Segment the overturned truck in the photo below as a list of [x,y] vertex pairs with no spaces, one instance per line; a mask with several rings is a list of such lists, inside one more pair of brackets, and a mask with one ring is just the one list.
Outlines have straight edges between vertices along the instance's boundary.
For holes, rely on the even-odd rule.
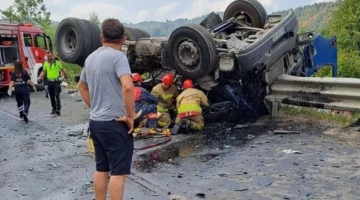
[[[125,27],[125,35],[127,40],[122,50],[127,54],[132,71],[146,75],[144,83],[149,89],[160,81],[164,73],[173,73],[176,77],[176,84],[180,86],[183,79],[190,78],[196,83],[196,87],[203,90],[208,97],[211,104],[210,108],[204,110],[205,121],[209,121],[222,119],[228,121],[241,121],[267,114],[268,110],[264,101],[266,95],[271,92],[271,85],[280,75],[285,74],[300,76],[305,76],[308,68],[319,67],[313,61],[306,58],[301,50],[302,45],[311,45],[314,39],[319,36],[312,32],[297,35],[299,24],[294,12],[290,12],[285,16],[267,14],[263,6],[257,0],[236,0],[227,7],[222,18],[217,14],[212,13],[199,24],[191,24],[182,26],[174,30],[169,38],[161,37],[151,37],[149,33],[139,29]],[[86,20],[74,18],[66,18],[59,23],[56,33],[56,46],[58,54],[63,61],[83,66],[86,57],[100,46],[100,29],[94,24]],[[330,48],[335,48],[331,53],[336,53],[335,38],[332,38],[333,42],[327,42]]]

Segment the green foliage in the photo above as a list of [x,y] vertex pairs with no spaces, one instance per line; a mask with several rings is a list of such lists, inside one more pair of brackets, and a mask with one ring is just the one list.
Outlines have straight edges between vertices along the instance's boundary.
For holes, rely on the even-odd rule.
[[64,67],[67,73],[69,81],[70,81],[70,87],[72,88],[76,88],[77,83],[76,83],[74,78],[76,74],[77,75],[80,75],[82,70],[82,69],[79,65],[66,63],[63,63],[63,67]]
[[357,52],[360,47],[360,1],[356,0],[343,0],[339,6],[338,11],[334,14],[334,18],[331,21],[330,25],[329,30],[331,34],[336,34],[338,38],[338,44],[339,48],[343,48],[344,50],[351,51],[353,50]]
[[331,19],[334,11],[336,11],[339,2],[329,2],[327,3],[317,3],[296,8],[297,9],[292,9],[275,12],[274,14],[278,14],[285,15],[290,11],[294,11],[299,21],[299,31],[300,33],[308,31],[316,31],[320,30],[326,26],[327,24]]
[[[338,9],[333,13],[333,17],[328,24],[321,29],[320,33],[328,37],[336,35],[337,39],[338,55],[338,77],[347,77],[360,78],[360,50],[359,52],[360,44],[360,1],[356,0],[343,0],[335,2],[338,4]],[[317,76],[323,77],[326,76],[331,76],[331,70],[327,69],[324,69],[317,73]]]
[[343,125],[347,125],[355,121],[360,117],[360,113],[355,113],[350,117],[345,117],[342,115],[335,115],[330,112],[326,110],[322,110],[313,108],[300,107],[294,106],[282,105],[280,111],[281,114],[292,116],[302,116],[315,120],[322,120],[336,123],[337,124]]
[[98,17],[97,13],[93,12],[89,14],[89,20],[96,24],[98,27],[100,25],[100,21]]
[[[208,16],[204,15],[193,19],[178,19],[174,21],[170,21],[168,20],[165,22],[158,22],[152,21],[142,22],[135,24],[131,23],[131,24],[124,23],[124,26],[135,28],[137,28],[148,32],[151,36],[156,37],[169,37],[172,32],[177,28],[183,25],[188,24],[197,24],[202,23],[200,22]],[[224,13],[218,13],[222,18],[223,14]]]
[[42,26],[46,26],[52,23],[50,19],[51,13],[47,11],[46,7],[44,3],[44,0],[15,0],[14,4],[8,8],[4,10],[0,10],[2,17],[13,23],[22,23],[29,22],[36,23]]

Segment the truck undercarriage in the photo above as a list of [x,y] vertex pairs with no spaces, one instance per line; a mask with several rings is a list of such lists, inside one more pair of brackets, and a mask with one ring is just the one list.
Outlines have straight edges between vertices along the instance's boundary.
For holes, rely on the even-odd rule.
[[[328,40],[312,32],[297,35],[299,27],[297,18],[293,12],[289,12],[286,16],[268,15],[262,5],[256,0],[236,0],[226,8],[223,18],[213,12],[199,24],[184,25],[174,30],[169,38],[154,38],[144,31],[125,27],[126,43],[122,50],[127,54],[132,71],[140,73],[145,77],[144,86],[149,89],[159,82],[165,73],[172,73],[176,75],[175,83],[180,87],[183,79],[188,78],[193,80],[198,88],[203,90],[209,99],[211,106],[204,110],[204,117],[207,122],[220,119],[238,122],[269,113],[264,101],[266,95],[271,92],[271,86],[277,78],[283,74],[299,76],[311,76],[316,70],[325,65],[331,65],[336,75],[336,37]],[[66,18],[59,24],[56,34],[56,45],[60,58],[66,62],[78,64],[83,67],[86,57],[100,46],[100,29],[89,21],[73,18]],[[319,40],[324,41],[325,47],[330,58],[325,61],[314,58],[317,47],[313,42]]]

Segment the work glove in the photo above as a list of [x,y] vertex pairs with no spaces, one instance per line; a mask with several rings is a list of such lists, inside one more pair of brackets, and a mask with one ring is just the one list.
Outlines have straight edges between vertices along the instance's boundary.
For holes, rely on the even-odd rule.
[[12,96],[12,90],[8,90],[8,92],[7,92],[9,96]]

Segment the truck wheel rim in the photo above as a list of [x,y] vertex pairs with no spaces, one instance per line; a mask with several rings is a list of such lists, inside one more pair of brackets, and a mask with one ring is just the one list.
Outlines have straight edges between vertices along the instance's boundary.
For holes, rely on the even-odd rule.
[[66,54],[67,53],[70,54],[75,51],[76,46],[77,42],[76,34],[73,29],[69,28],[66,28],[64,31],[63,37],[61,38],[61,42],[62,48]]
[[199,52],[197,47],[193,42],[189,41],[185,41],[181,43],[180,44],[178,50],[178,56],[181,62],[187,67],[192,68],[196,66],[199,62],[200,57]]

